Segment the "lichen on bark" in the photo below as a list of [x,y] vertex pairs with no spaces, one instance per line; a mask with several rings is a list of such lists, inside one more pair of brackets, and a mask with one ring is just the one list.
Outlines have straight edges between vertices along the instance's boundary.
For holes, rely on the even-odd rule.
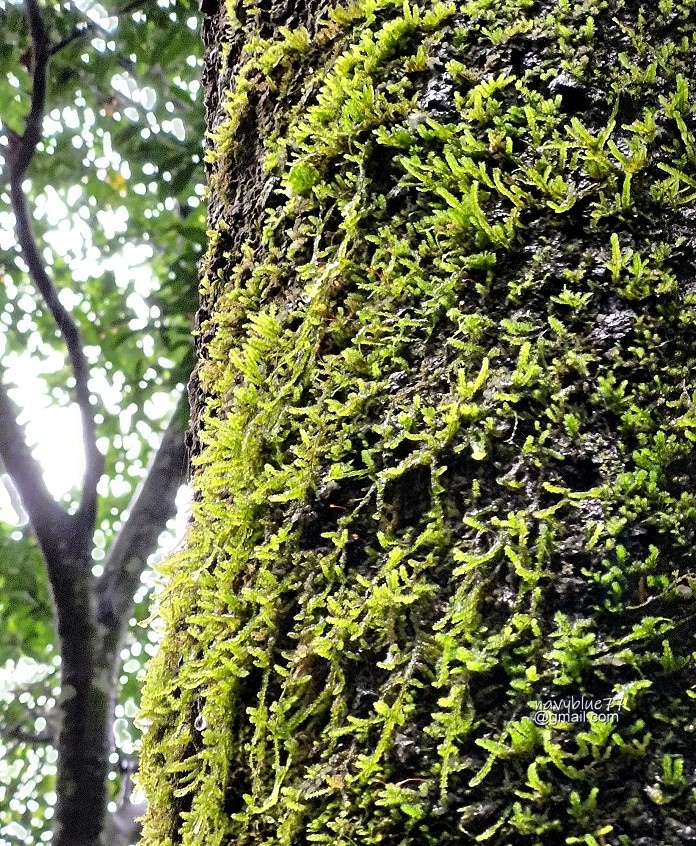
[[[346,6],[246,4],[208,22],[211,236],[202,274],[199,340],[196,502],[187,548],[167,563],[168,588],[159,606],[168,630],[145,687],[143,777],[150,803],[143,843],[153,844],[451,844],[475,839],[494,844],[678,844],[694,839],[693,663],[696,397],[693,386],[696,303],[693,250],[696,183],[693,93],[696,34],[693,2],[500,2],[428,3],[359,0]],[[613,702],[592,721],[540,722],[534,702],[578,696]]]

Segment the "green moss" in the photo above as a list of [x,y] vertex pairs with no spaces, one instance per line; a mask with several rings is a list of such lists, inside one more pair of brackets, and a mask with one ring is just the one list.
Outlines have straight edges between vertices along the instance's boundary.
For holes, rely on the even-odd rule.
[[[277,97],[272,123],[260,126],[271,193],[266,211],[245,244],[228,256],[224,215],[212,234],[201,291],[208,318],[199,375],[208,400],[195,483],[198,495],[187,549],[166,563],[169,585],[160,607],[168,635],[150,670],[142,714],[150,721],[141,768],[150,801],[144,844],[447,844],[473,840],[499,844],[627,844],[644,835],[662,843],[682,843],[693,812],[693,662],[696,499],[693,478],[696,413],[692,218],[696,204],[693,116],[694,4],[665,2],[648,14],[625,2],[559,3],[540,12],[529,2],[415,5],[368,0],[328,11],[319,26],[279,30],[275,40],[252,30],[216,141],[211,188],[223,205],[235,202],[229,176],[245,158],[236,134],[259,97]],[[613,703],[595,721],[536,724],[533,702],[580,695]]]

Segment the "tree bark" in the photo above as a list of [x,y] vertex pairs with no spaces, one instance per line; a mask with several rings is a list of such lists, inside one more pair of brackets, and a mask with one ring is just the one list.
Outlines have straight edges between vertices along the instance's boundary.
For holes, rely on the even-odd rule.
[[57,562],[49,561],[49,569],[60,569],[60,574],[52,578],[61,660],[60,726],[57,739],[59,757],[56,786],[57,796],[53,842],[58,846],[99,846],[107,811],[109,760],[112,744],[112,723],[116,687],[111,678],[99,665],[101,639],[98,627],[90,556],[75,561],[65,557]]
[[148,796],[144,845],[373,844],[675,844],[693,842],[694,553],[695,307],[692,217],[696,209],[696,141],[690,95],[694,89],[694,22],[686,5],[528,3],[296,5],[263,1],[253,6],[213,8],[205,20],[211,241],[202,268],[197,374],[191,385],[198,459],[195,518],[186,549],[172,559],[161,611],[168,630],[145,687],[142,777]]

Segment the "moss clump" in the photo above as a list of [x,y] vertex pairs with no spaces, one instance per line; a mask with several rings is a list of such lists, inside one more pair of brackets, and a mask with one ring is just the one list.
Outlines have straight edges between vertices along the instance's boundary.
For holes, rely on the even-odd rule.
[[[665,1],[647,11],[630,2],[417,4],[362,0],[270,35],[257,8],[243,10],[251,32],[211,157],[214,231],[204,269],[200,379],[207,401],[196,481],[198,497],[187,549],[166,564],[169,586],[160,608],[168,631],[145,688],[143,777],[150,799],[144,844],[293,844],[589,844],[684,843],[694,839],[693,663],[696,496],[693,473],[696,430],[693,225],[696,185],[692,98],[696,49],[694,4]],[[265,209],[243,237],[230,233],[249,159],[238,134],[254,117],[264,151]],[[597,718],[578,722],[572,702],[564,721],[543,723],[541,701],[585,696]]]

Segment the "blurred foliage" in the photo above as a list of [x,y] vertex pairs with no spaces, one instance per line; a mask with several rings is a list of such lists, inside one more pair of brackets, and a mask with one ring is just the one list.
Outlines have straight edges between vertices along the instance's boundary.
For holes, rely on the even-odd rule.
[[[204,126],[199,84],[201,53],[197,7],[188,0],[151,0],[119,9],[86,0],[41,3],[52,44],[66,42],[50,63],[43,136],[25,183],[39,247],[62,300],[78,319],[92,372],[91,388],[99,401],[99,446],[106,455],[94,552],[96,574],[172,407],[171,394],[185,383],[193,363],[191,328],[197,301],[196,264],[203,248],[205,231],[201,155]],[[0,842],[40,843],[49,840],[53,749],[27,741],[45,730],[55,695],[57,664],[50,599],[39,553],[23,519],[1,521],[12,509],[0,509]],[[3,181],[0,187],[0,353],[3,376],[16,402],[28,412],[70,405],[71,380],[64,345],[33,286],[15,244],[8,193]],[[22,4],[0,0],[0,169],[9,129],[21,133],[31,94],[31,42]],[[124,658],[115,735],[124,755],[132,751],[132,722],[138,694],[137,677],[157,636],[136,624],[147,616],[148,588],[142,585]],[[34,419],[30,434],[50,442],[52,433]],[[62,491],[65,506],[74,507],[79,491]],[[0,501],[13,498],[0,487]],[[61,450],[64,445],[54,441],[48,449]]]

